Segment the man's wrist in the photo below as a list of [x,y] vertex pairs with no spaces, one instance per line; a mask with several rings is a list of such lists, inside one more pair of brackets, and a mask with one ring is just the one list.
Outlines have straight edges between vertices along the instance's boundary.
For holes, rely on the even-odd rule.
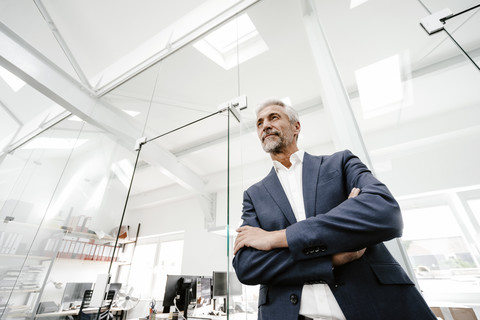
[[272,232],[273,238],[272,245],[272,249],[279,248],[287,248],[288,246],[288,244],[286,234],[286,230],[284,229],[276,231],[274,231]]

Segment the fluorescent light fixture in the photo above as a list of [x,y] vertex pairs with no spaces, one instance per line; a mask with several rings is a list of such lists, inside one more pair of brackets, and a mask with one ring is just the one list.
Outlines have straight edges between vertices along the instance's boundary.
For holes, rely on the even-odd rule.
[[350,9],[352,9],[368,1],[369,0],[351,0],[350,7]]
[[38,137],[29,142],[22,147],[22,149],[72,149],[80,146],[87,142],[87,139],[76,139],[60,138]]
[[13,91],[18,92],[25,84],[25,82],[7,70],[0,66],[0,77],[10,86]]
[[247,14],[242,15],[209,34],[202,39],[193,44],[194,47],[210,59],[225,69],[228,70],[268,50],[268,47]]
[[396,55],[359,69],[355,72],[360,99],[361,104],[363,109],[364,115],[374,112],[378,113],[379,110],[383,108],[402,101],[404,96],[404,92],[402,82],[400,62],[400,57]]

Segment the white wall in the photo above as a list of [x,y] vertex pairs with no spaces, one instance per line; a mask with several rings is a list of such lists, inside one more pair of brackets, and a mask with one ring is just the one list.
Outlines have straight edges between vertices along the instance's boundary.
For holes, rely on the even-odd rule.
[[[140,237],[165,234],[175,232],[184,231],[185,236],[182,269],[182,274],[205,275],[211,275],[213,270],[227,270],[227,249],[226,238],[209,232],[205,228],[204,215],[196,198],[192,197],[181,201],[168,203],[144,209],[132,211],[127,211],[125,223],[131,226],[141,223]],[[217,207],[219,212],[225,212],[225,209]]]

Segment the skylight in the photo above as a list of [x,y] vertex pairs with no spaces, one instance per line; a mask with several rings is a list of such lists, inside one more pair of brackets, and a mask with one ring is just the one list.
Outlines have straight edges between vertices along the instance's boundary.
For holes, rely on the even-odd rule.
[[193,46],[210,59],[225,69],[228,70],[268,50],[268,47],[247,14],[244,14],[239,17],[224,25],[195,43]]
[[399,56],[396,55],[359,69],[355,73],[360,99],[363,111],[366,117],[377,115],[386,111],[388,106],[402,101],[404,97]]
[[25,84],[25,82],[7,70],[0,66],[0,77],[10,86],[13,91],[18,92]]

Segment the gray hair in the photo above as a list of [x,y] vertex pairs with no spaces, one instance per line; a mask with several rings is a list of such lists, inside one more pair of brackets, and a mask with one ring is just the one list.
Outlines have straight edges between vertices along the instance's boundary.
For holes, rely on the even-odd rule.
[[261,103],[255,110],[257,118],[260,112],[267,107],[272,105],[276,105],[284,108],[285,112],[288,117],[291,124],[295,124],[295,123],[299,122],[299,117],[297,111],[294,109],[289,105],[285,104],[282,100],[275,98],[270,98]]

